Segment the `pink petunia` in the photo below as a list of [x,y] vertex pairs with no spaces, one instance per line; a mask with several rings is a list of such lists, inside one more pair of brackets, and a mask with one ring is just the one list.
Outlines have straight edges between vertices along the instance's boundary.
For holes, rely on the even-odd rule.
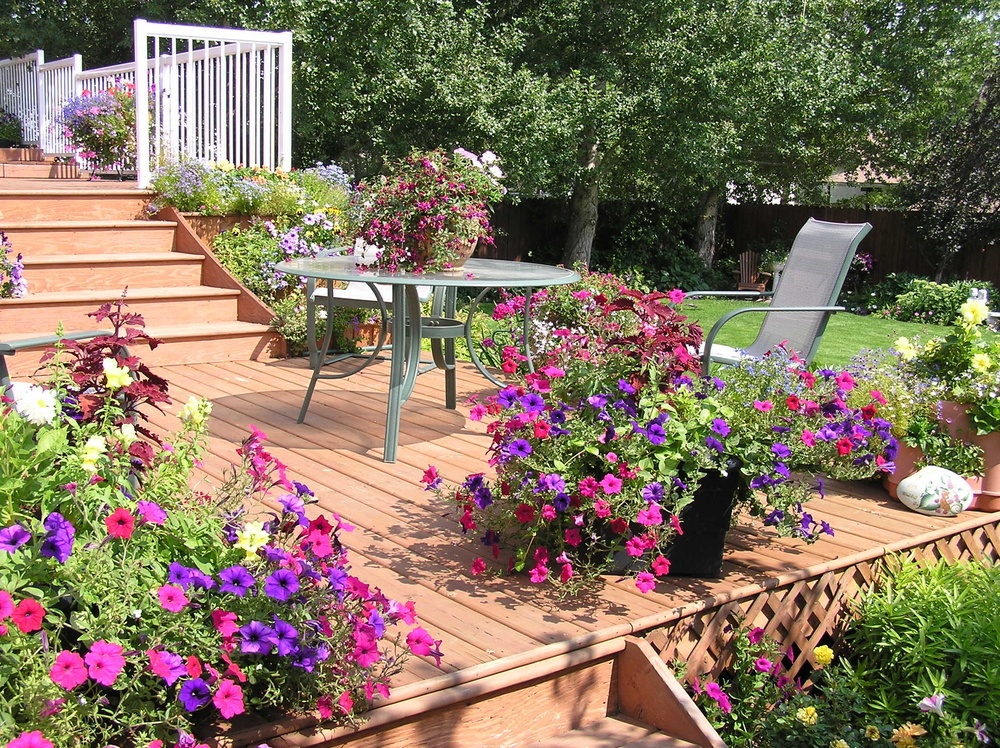
[[91,678],[102,685],[111,686],[120,674],[125,664],[125,659],[122,653],[124,649],[118,644],[100,640],[93,644],[84,659],[88,668],[88,673]]
[[769,400],[762,401],[754,400],[753,407],[757,410],[761,412],[767,412],[773,409],[773,403]]
[[471,567],[471,572],[474,576],[478,576],[485,572],[486,568],[486,562],[481,557],[475,559]]
[[137,509],[142,523],[157,525],[162,525],[166,522],[167,516],[166,512],[156,503],[151,501],[138,501]]
[[606,474],[600,482],[600,486],[605,495],[611,495],[620,493],[622,486],[622,481],[617,477],[611,474]]
[[803,430],[801,437],[801,441],[808,447],[814,447],[816,443],[815,433],[809,430]]
[[565,583],[569,581],[574,575],[574,571],[573,567],[571,563],[564,563],[561,567],[560,578],[560,582]]
[[596,480],[592,476],[588,476],[579,481],[578,486],[578,490],[581,496],[585,498],[592,498],[596,496],[598,485]]
[[575,527],[571,528],[567,528],[564,532],[564,539],[567,545],[574,547],[578,547],[582,541],[582,536],[580,530]]
[[651,567],[653,572],[656,576],[664,576],[669,574],[670,566],[670,560],[661,555],[652,561]]
[[471,408],[469,416],[471,421],[481,421],[484,415],[486,415],[487,411],[486,407],[481,404],[477,404]]
[[663,523],[663,519],[659,505],[654,503],[644,508],[638,512],[636,521],[645,526],[656,526]]
[[344,714],[350,714],[353,710],[354,703],[349,691],[344,691],[338,699],[338,705]]
[[162,585],[158,590],[157,595],[162,608],[172,612],[176,613],[181,611],[189,602],[182,588],[176,585]]
[[544,562],[540,562],[531,569],[529,576],[530,581],[535,584],[541,584],[548,578],[549,570],[547,566]]
[[429,656],[434,657],[437,665],[440,666],[441,653],[439,649],[441,642],[440,640],[434,640],[431,636],[425,629],[419,627],[414,629],[407,635],[406,642],[409,649],[412,653],[418,656]]
[[12,597],[6,590],[0,590],[0,621],[4,620],[11,616],[14,611],[14,605]]
[[768,658],[761,656],[755,661],[755,669],[759,672],[769,674],[775,666]]
[[599,499],[594,501],[594,507],[595,515],[599,518],[606,518],[610,516],[611,512],[611,508],[609,504],[602,499]]
[[686,296],[685,292],[679,289],[675,289],[670,290],[667,294],[668,300],[674,304],[679,304],[683,302]]
[[49,672],[50,678],[55,684],[68,691],[72,690],[86,681],[88,677],[87,668],[83,657],[75,652],[64,650],[57,655],[54,663]]
[[704,690],[707,695],[716,701],[722,711],[727,714],[731,713],[732,709],[731,703],[728,696],[722,688],[717,683],[711,682],[706,685]]
[[317,700],[316,709],[321,719],[327,720],[333,717],[332,698],[328,695],[324,695]]
[[129,511],[120,507],[110,514],[105,520],[105,524],[109,535],[116,538],[123,539],[127,539],[131,537],[134,531],[135,519]]
[[236,613],[217,609],[212,612],[211,616],[213,624],[218,632],[225,637],[232,637],[239,629]]
[[764,629],[760,627],[755,627],[748,632],[747,636],[750,643],[755,645],[762,641],[766,633]]
[[44,737],[42,732],[37,730],[29,732],[22,732],[18,737],[13,739],[6,744],[6,748],[54,748],[53,743]]
[[43,620],[46,612],[42,605],[30,597],[20,601],[14,608],[11,617],[18,629],[23,633],[30,633],[41,629]]
[[846,392],[853,390],[855,386],[855,382],[851,374],[847,371],[843,371],[836,376],[835,380],[838,387]]
[[244,698],[241,687],[236,683],[228,679],[224,679],[219,682],[218,687],[212,699],[213,703],[219,711],[223,718],[229,719],[245,711]]
[[636,577],[636,587],[644,594],[645,594],[655,589],[656,583],[655,576],[649,572],[640,572]]

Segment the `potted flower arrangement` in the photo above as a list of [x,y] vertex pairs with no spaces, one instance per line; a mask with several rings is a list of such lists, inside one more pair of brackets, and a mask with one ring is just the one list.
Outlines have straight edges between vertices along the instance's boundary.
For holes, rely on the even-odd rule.
[[125,83],[99,92],[83,91],[81,95],[68,100],[64,107],[58,120],[68,141],[77,152],[78,158],[86,162],[94,169],[125,171],[134,170],[136,154],[136,117],[133,84]]
[[[655,587],[656,577],[671,573],[717,576],[733,501],[784,534],[811,540],[832,529],[801,506],[814,493],[811,481],[794,478],[792,470],[835,472],[842,477],[869,477],[890,463],[895,443],[888,423],[878,417],[875,396],[856,392],[846,372],[812,372],[780,350],[763,363],[734,368],[726,379],[696,377],[701,331],[674,308],[683,298],[682,292],[644,294],[621,286],[610,296],[577,291],[580,299],[600,304],[585,333],[557,327],[552,335],[561,342],[547,352],[547,363],[474,408],[472,418],[494,417],[487,430],[494,436],[488,462],[496,477],[492,481],[483,473],[470,474],[455,490],[447,489],[433,465],[422,480],[456,505],[464,532],[476,531],[496,559],[505,547],[510,553],[508,569],[529,572],[532,582],[557,581],[573,590],[599,574],[614,570],[635,572],[637,585],[644,593]],[[712,534],[720,543],[712,559],[698,559],[698,566],[678,557],[692,535],[701,543]],[[698,512],[722,490],[729,494],[716,510]],[[509,348],[507,373],[517,370],[516,352]],[[722,524],[721,532],[703,530],[706,521]],[[485,571],[486,560],[478,559],[472,573]]]
[[978,299],[970,299],[961,305],[959,313],[946,335],[934,337],[924,342],[900,338],[894,345],[900,361],[900,370],[913,381],[920,382],[923,400],[934,405],[938,425],[955,440],[978,446],[983,453],[982,476],[974,506],[978,508],[1000,508],[1000,380],[1000,340],[981,324],[988,319],[989,309],[985,302]]
[[27,294],[27,282],[23,275],[23,259],[20,253],[12,258],[13,247],[5,233],[0,230],[0,299],[7,298],[21,298]]
[[0,148],[10,148],[19,146],[22,142],[22,127],[19,118],[13,113],[0,108]]
[[477,242],[493,243],[489,206],[505,193],[499,181],[503,176],[496,155],[488,151],[479,156],[461,148],[450,153],[439,149],[430,151],[412,151],[408,156],[392,165],[387,174],[359,185],[360,212],[358,241],[354,251],[360,254],[368,245],[376,248],[373,260],[365,263],[391,272],[402,271],[424,272],[459,268],[474,251]]
[[16,387],[0,406],[0,700],[0,744],[15,748],[89,745],[196,746],[192,734],[210,722],[222,729],[245,711],[281,708],[312,712],[317,720],[353,721],[376,694],[388,694],[388,678],[400,668],[408,651],[438,657],[437,643],[421,628],[395,633],[416,623],[412,603],[393,602],[352,574],[341,535],[350,529],[339,517],[311,511],[312,491],[287,477],[285,466],[265,450],[265,435],[253,428],[239,450],[240,463],[213,495],[192,489],[192,473],[205,449],[210,404],[192,397],[181,411],[181,430],[164,438],[150,431],[144,409],[168,406],[167,384],[122,347],[153,341],[141,333],[141,317],[103,307],[95,316],[114,325],[114,333],[83,343],[69,342],[47,359],[52,378],[45,384]]

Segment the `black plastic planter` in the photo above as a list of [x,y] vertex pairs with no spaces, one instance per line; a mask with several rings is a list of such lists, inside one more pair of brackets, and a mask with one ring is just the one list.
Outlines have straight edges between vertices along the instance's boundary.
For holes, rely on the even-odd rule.
[[670,563],[669,575],[711,578],[721,577],[725,541],[729,530],[734,506],[745,489],[739,470],[741,463],[734,458],[730,458],[726,476],[714,471],[705,475],[695,494],[694,500],[679,514],[684,535],[678,535],[671,545],[668,556]]

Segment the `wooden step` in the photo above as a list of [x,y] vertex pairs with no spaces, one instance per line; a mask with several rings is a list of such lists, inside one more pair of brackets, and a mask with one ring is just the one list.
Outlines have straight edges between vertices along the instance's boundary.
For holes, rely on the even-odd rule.
[[14,178],[73,179],[84,179],[76,163],[41,162],[27,161],[22,162],[0,162],[0,178]]
[[[134,351],[144,363],[158,369],[174,364],[232,361],[265,360],[283,354],[284,339],[269,326],[236,321],[155,327],[147,327],[145,332],[163,342],[154,349],[143,346]],[[19,350],[16,355],[7,357],[7,363],[11,376],[17,380],[34,377],[45,348]],[[90,329],[101,329],[101,325],[91,320]],[[10,338],[23,336],[19,334],[5,336]],[[160,375],[170,376],[161,370]]]
[[[87,315],[105,303],[113,302],[120,298],[124,289],[55,292],[32,294],[29,287],[29,295],[25,298],[0,300],[0,330],[6,331],[15,330],[21,336],[53,333],[60,323],[67,330],[91,329],[95,325]],[[197,286],[142,288],[129,286],[126,296],[128,311],[142,314],[147,325],[179,325],[203,322],[218,322],[237,319],[237,302],[240,290]]]
[[0,163],[27,162],[42,162],[46,161],[42,149],[35,147],[26,147],[22,148],[0,148]]
[[661,731],[627,717],[612,716],[586,726],[578,728],[554,737],[531,743],[524,748],[698,748],[697,744],[668,735]]
[[[398,689],[389,701],[366,714],[366,722],[359,728],[321,728],[311,718],[295,717],[226,733],[224,744],[236,748],[268,742],[286,747],[404,748],[410,746],[434,746],[438,748],[523,748],[529,746],[597,746],[641,748],[726,748],[720,738],[646,640],[627,636],[587,644],[555,646],[534,651],[530,660],[510,656]],[[586,735],[598,742],[582,742]]]
[[26,258],[44,255],[107,254],[147,252],[169,252],[173,247],[176,223],[172,221],[135,220],[113,221],[46,221],[10,222],[0,219],[0,227],[7,236],[15,251],[21,253]]
[[0,225],[28,221],[51,221],[55,219],[74,221],[108,220],[113,221],[142,219],[146,215],[145,208],[153,192],[132,187],[102,188],[76,189],[8,190],[0,191]]
[[111,255],[101,254],[47,255],[37,256],[30,254],[24,258],[24,276],[31,294],[65,291],[82,291],[104,289],[119,291],[127,286],[150,288],[200,285],[204,258],[196,255],[171,252],[136,252]]

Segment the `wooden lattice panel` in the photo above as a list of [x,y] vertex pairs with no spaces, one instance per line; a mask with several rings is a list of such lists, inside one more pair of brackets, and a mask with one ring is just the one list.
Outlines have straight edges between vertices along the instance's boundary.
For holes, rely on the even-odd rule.
[[730,641],[741,627],[761,627],[788,652],[787,671],[794,678],[804,667],[813,665],[813,649],[823,643],[836,645],[843,635],[853,602],[865,591],[874,585],[891,555],[927,563],[974,560],[996,562],[1000,556],[1000,520],[992,514],[981,526],[963,529],[952,534],[941,532],[918,539],[914,545],[897,544],[883,548],[880,554],[861,554],[802,573],[779,576],[769,589],[749,589],[747,594],[688,614],[644,634],[666,663],[684,662],[689,680],[706,673],[716,677],[728,665]]

